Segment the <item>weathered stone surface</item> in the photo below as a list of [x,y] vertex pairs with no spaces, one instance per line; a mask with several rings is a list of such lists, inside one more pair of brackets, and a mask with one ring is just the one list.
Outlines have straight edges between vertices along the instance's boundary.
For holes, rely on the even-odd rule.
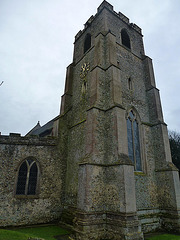
[[[62,97],[60,114],[56,123],[56,130],[59,129],[58,138],[21,137],[17,134],[10,134],[10,136],[0,136],[0,207],[0,226],[31,224],[51,221],[61,217],[61,221],[65,222],[73,227],[76,232],[76,239],[83,240],[91,239],[95,240],[110,239],[118,240],[123,239],[133,240],[138,239],[143,239],[143,232],[154,231],[158,229],[180,231],[180,185],[177,170],[172,163],[166,125],[163,119],[159,91],[156,87],[153,69],[152,60],[145,55],[141,30],[137,25],[130,23],[128,18],[121,13],[117,13],[113,10],[113,6],[104,0],[99,7],[96,15],[89,18],[83,30],[78,32],[75,38],[73,62],[67,68],[65,91]],[[37,161],[40,170],[38,194],[33,197],[22,196],[18,197],[15,193],[17,178],[17,170],[23,160],[30,156],[34,157]],[[133,150],[133,157],[140,148],[141,170],[137,171],[136,166],[130,159],[129,148],[130,144],[135,146]],[[132,136],[127,135],[127,121],[131,111],[135,115],[138,132],[133,128],[134,120],[131,124]],[[90,33],[90,45],[85,50],[85,40]],[[123,39],[122,31],[126,31],[127,38]]]
[[[59,218],[61,214],[62,181],[63,167],[57,146],[57,139],[51,138],[42,139],[37,137],[33,138],[20,137],[10,135],[12,136],[0,136],[1,149],[0,154],[0,193],[1,191],[0,200],[0,226],[17,225],[23,225],[40,223],[52,221]],[[39,184],[36,196],[20,196],[16,195],[16,188],[18,169],[22,161],[29,156],[37,160],[39,167]]]

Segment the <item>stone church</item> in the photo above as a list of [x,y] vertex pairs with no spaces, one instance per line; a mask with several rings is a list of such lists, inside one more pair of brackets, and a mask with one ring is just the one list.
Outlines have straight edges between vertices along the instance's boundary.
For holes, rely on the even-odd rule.
[[136,24],[130,23],[128,18],[120,12],[115,12],[112,5],[104,0],[97,10],[96,14],[88,19],[83,30],[79,31],[75,37],[73,62],[67,67],[64,95],[62,96],[60,114],[42,127],[38,124],[25,136],[12,133],[8,136],[0,135],[0,227],[11,226],[29,225],[57,221],[65,223],[75,229],[77,240],[98,240],[102,239],[115,240],[125,239],[129,240],[144,239],[143,233],[161,230],[168,231],[180,232],[180,186],[178,172],[176,168],[172,163],[167,131],[167,126],[164,122],[159,94],[159,90],[156,87],[153,69],[152,60],[145,55],[141,30]]

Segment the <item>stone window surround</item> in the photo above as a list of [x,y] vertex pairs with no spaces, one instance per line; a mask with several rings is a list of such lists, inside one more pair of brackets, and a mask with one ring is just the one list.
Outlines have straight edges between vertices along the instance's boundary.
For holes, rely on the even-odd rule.
[[90,49],[92,45],[91,40],[92,42],[91,38],[91,34],[89,33],[87,33],[84,40],[84,54]]
[[129,77],[127,81],[128,89],[129,91],[133,91],[133,82],[132,77]]
[[[126,49],[131,50],[131,41],[128,33],[126,28],[124,28],[120,31],[121,35],[120,33],[121,39],[121,43]],[[129,38],[128,39],[124,39],[125,41],[126,42],[127,42],[125,45],[123,42],[123,38],[122,34],[123,36],[123,31],[125,35],[126,35],[128,36],[124,36],[125,37]],[[128,45],[130,46],[127,46]],[[128,40],[128,42],[127,41]]]
[[[32,199],[39,198],[40,184],[40,176],[41,174],[40,165],[36,158],[32,156],[27,156],[29,157],[22,158],[24,159],[20,161],[17,168],[15,170],[16,173],[14,190],[14,197],[20,199],[26,199],[30,198]],[[29,158],[34,160],[36,162],[37,170],[38,168],[37,179],[36,190],[36,194],[34,195],[17,195],[16,192],[18,180],[19,170],[21,166],[25,160],[29,159]]]
[[[126,112],[126,124],[127,124],[127,120],[129,116],[129,112],[130,114],[131,110],[134,114],[138,124],[139,136],[140,151],[141,163],[142,171],[138,171],[134,170],[135,174],[138,175],[146,175],[147,173],[146,166],[146,162],[145,158],[146,159],[145,153],[144,136],[144,131],[142,122],[139,114],[135,107],[131,107],[133,106],[129,107],[127,111]],[[126,125],[126,130],[127,128],[127,127]]]

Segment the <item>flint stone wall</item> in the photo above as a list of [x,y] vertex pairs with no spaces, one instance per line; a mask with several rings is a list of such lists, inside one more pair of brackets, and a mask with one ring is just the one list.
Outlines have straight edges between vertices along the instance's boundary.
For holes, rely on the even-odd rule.
[[[63,169],[60,156],[57,150],[57,140],[54,138],[47,138],[43,139],[36,137],[22,137],[17,134],[10,134],[10,136],[0,136],[0,173],[1,171],[0,180],[0,226],[8,226],[25,225],[49,222],[59,218],[61,213],[62,181]],[[33,157],[35,158],[40,171],[39,182],[36,196],[18,196],[15,194],[16,190],[16,185],[18,172],[18,168],[22,162],[26,157]]]

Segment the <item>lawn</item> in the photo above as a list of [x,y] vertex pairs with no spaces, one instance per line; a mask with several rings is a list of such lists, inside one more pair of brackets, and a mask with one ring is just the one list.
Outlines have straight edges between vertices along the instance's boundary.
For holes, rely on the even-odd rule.
[[30,237],[42,238],[46,240],[55,240],[54,236],[68,234],[68,231],[65,230],[57,226],[53,225],[51,226],[34,227],[30,228],[17,228],[17,230],[8,230],[0,229],[0,240],[26,240]]
[[[50,225],[52,226],[47,226],[22,228],[18,228],[14,230],[8,230],[0,229],[0,240],[26,240],[31,237],[38,238],[42,238],[46,240],[55,240],[54,236],[60,235],[64,235],[69,233],[68,231],[63,229],[56,225]],[[144,238],[147,240],[180,240],[180,236],[169,234],[160,234],[162,235],[158,235],[150,237]]]
[[30,238],[31,236],[26,234],[14,231],[0,229],[0,240],[27,240],[29,236]]
[[162,234],[160,235],[154,236],[146,238],[146,240],[180,240],[180,236],[169,234]]

